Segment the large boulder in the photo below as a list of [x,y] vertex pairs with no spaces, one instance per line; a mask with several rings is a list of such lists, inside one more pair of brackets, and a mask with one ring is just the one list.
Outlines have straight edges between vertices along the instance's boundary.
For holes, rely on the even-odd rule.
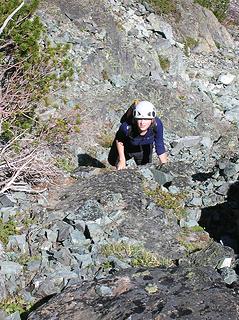
[[192,39],[199,42],[194,50],[198,52],[205,52],[216,51],[218,48],[220,46],[233,48],[235,45],[233,40],[226,28],[220,23],[211,11],[190,0],[184,0],[177,3],[177,13],[176,18],[174,23],[174,27],[175,31],[181,40]]
[[28,320],[73,319],[84,320],[89,318],[93,320],[128,319],[132,319],[136,320],[143,319],[161,319],[165,320],[174,319],[206,320],[211,319],[225,320],[226,319],[236,320],[238,315],[238,300],[233,291],[227,288],[221,281],[220,276],[216,274],[210,267],[192,268],[158,268],[146,270],[140,270],[132,269],[108,279],[77,284],[65,290],[51,299],[34,312],[29,315]]

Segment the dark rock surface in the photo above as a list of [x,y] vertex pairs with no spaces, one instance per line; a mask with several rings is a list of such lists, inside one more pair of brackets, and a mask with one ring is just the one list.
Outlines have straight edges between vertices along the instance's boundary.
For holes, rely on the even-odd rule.
[[[83,179],[68,189],[57,206],[53,216],[58,216],[57,211],[66,213],[71,211],[71,215],[76,215],[77,219],[84,220],[87,226],[87,221],[94,221],[99,218],[102,218],[106,213],[111,215],[119,209],[121,216],[121,220],[117,223],[108,227],[113,229],[117,227],[121,237],[125,236],[142,242],[147,249],[157,252],[160,256],[173,259],[178,259],[186,253],[177,240],[177,235],[180,229],[177,223],[176,218],[170,219],[162,208],[155,206],[151,208],[149,206],[152,201],[146,195],[143,190],[144,177],[135,170],[119,171],[115,171],[93,176],[88,179]],[[87,200],[96,201],[101,209],[100,211],[95,205],[85,208],[84,204]],[[167,238],[164,237],[167,233]]]
[[214,270],[210,268],[181,268],[168,269],[158,268],[150,270],[136,270],[132,269],[106,280],[106,279],[84,283],[72,286],[50,300],[36,311],[29,315],[28,320],[44,320],[57,319],[62,320],[71,318],[72,320],[99,319],[109,320],[124,319],[138,320],[143,319],[167,320],[171,319],[210,320],[234,320],[238,319],[238,302],[234,292],[226,287],[221,281],[219,276],[215,274]]

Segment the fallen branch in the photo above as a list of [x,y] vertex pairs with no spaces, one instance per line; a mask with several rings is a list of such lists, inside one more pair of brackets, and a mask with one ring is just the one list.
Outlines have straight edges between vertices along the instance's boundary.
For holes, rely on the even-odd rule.
[[[23,164],[16,172],[11,178],[9,182],[0,190],[0,194],[2,194],[9,189],[14,182],[20,174],[23,169],[34,159],[34,156],[32,156],[24,163]],[[31,155],[34,153],[32,151]]]
[[0,29],[0,35],[1,35],[4,29],[7,25],[8,23],[17,12],[23,7],[24,3],[24,0],[11,14],[7,17],[2,26]]

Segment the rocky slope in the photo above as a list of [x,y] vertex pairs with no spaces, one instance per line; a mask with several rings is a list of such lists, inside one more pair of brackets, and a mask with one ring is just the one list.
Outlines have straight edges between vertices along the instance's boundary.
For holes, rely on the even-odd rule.
[[[238,253],[239,249],[238,184],[239,159],[238,154],[238,131],[239,117],[238,82],[239,41],[236,27],[230,29],[230,34],[216,19],[211,12],[188,0],[176,1],[176,12],[171,15],[157,15],[153,7],[147,4],[131,0],[77,1],[54,0],[42,2],[38,15],[43,19],[52,42],[62,42],[71,44],[70,54],[74,63],[74,81],[68,83],[65,89],[51,94],[47,104],[41,103],[38,116],[45,118],[70,112],[75,105],[79,105],[82,115],[80,134],[72,134],[69,141],[62,149],[70,155],[76,167],[80,166],[68,181],[72,185],[67,188],[66,181],[62,183],[62,190],[52,198],[49,192],[30,196],[19,192],[1,197],[1,217],[6,224],[11,217],[21,222],[20,234],[10,237],[7,245],[0,248],[0,266],[1,270],[0,295],[4,300],[11,294],[19,294],[35,308],[37,302],[68,288],[30,315],[29,319],[64,319],[69,316],[82,320],[90,316],[94,319],[169,319],[173,318],[190,319],[237,319]],[[123,113],[134,98],[151,100],[156,106],[165,126],[165,140],[170,156],[170,163],[162,169],[157,167],[156,158],[152,165],[117,173],[108,166],[106,141],[113,137]],[[10,319],[20,319],[17,311]],[[122,275],[114,273],[126,268]],[[133,304],[125,304],[128,300],[137,301]],[[157,194],[163,194],[163,201],[158,198]],[[3,311],[2,318],[9,319]]]

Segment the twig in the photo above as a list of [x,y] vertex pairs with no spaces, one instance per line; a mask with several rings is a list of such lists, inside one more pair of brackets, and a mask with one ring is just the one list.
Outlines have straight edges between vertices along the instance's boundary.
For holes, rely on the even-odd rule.
[[0,29],[0,35],[1,35],[5,27],[6,27],[8,23],[12,18],[22,7],[24,4],[24,0],[11,14],[7,17],[2,26]]
[[34,157],[30,157],[16,172],[11,178],[11,180],[0,190],[0,194],[2,194],[7,190],[9,189],[12,184],[13,184],[15,180],[19,175],[24,168],[34,159]]
[[9,189],[13,191],[17,191],[29,193],[36,194],[42,193],[48,190],[47,189],[47,188],[42,189],[40,190],[36,190],[29,188],[24,188],[20,186],[15,186],[13,185],[8,188]]

